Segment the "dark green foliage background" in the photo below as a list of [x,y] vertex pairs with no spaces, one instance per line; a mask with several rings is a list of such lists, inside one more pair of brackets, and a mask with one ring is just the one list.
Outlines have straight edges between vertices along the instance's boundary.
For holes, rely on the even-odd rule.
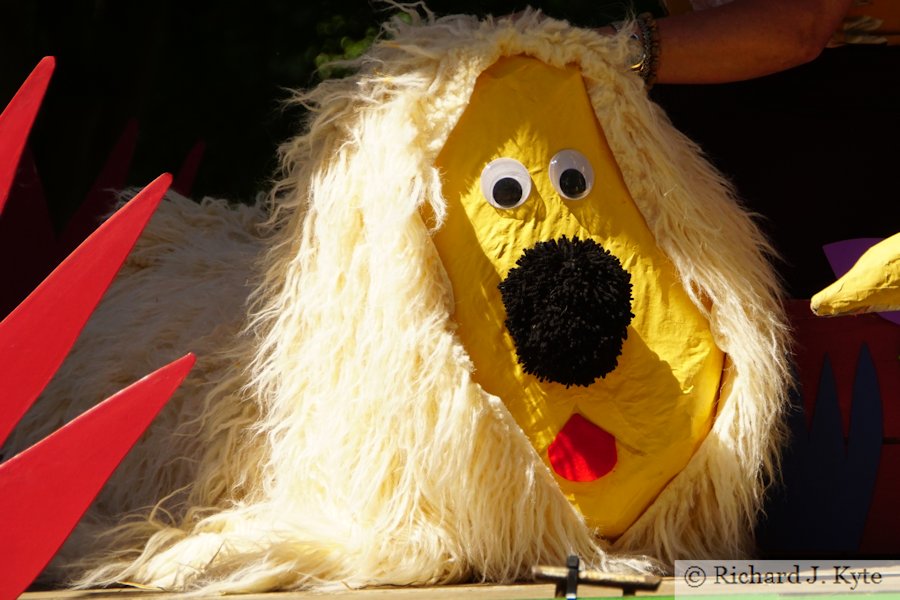
[[[247,200],[266,187],[275,168],[275,147],[299,130],[300,112],[281,106],[290,89],[314,85],[321,77],[340,75],[330,68],[316,69],[331,60],[357,56],[378,33],[379,23],[398,11],[394,8],[361,0],[258,0],[254,2],[215,2],[210,0],[106,1],[0,1],[0,103],[5,104],[35,63],[44,55],[57,56],[57,70],[30,141],[58,227],[79,204],[128,121],[137,118],[141,129],[129,183],[139,186],[163,171],[176,170],[193,144],[201,138],[208,146],[193,194]],[[546,13],[585,25],[599,25],[621,16],[630,8],[621,0],[549,0],[538,5]],[[428,6],[436,13],[506,14],[524,8],[527,2],[506,0],[434,0]],[[657,5],[651,0],[639,0],[634,11]]]
[[[316,68],[331,59],[356,56],[376,34],[380,23],[397,9],[363,0],[263,0],[236,2],[204,0],[0,0],[0,106],[6,103],[42,55],[55,55],[59,63],[30,141],[57,228],[66,221],[84,197],[129,120],[139,121],[140,133],[128,184],[142,185],[163,171],[176,171],[192,146],[201,138],[208,146],[192,196],[210,195],[247,201],[269,186],[278,144],[298,132],[303,115],[296,109],[281,108],[289,89],[312,86],[333,72]],[[778,266],[794,297],[807,297],[829,282],[832,276],[820,245],[853,237],[885,236],[895,232],[897,219],[879,215],[897,215],[896,169],[900,119],[900,47],[845,47],[828,51],[810,65],[754,81],[714,86],[656,85],[652,94],[682,131],[698,142],[715,164],[731,177],[752,209],[765,216],[764,225],[784,259]],[[663,13],[655,0],[583,0],[547,0],[531,3],[550,15],[593,27],[623,16],[627,10]],[[428,0],[435,13],[507,14],[525,8],[522,0]],[[847,211],[848,201],[862,208]]]

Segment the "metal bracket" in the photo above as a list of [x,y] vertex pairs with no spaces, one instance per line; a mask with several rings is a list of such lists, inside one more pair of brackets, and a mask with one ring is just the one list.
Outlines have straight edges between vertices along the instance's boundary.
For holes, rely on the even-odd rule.
[[567,559],[566,567],[559,567],[539,565],[532,568],[532,573],[535,579],[555,582],[556,586],[555,597],[577,600],[577,590],[579,583],[584,584],[618,588],[622,590],[624,596],[634,596],[637,590],[656,590],[662,581],[660,577],[652,575],[615,573],[610,573],[594,570],[579,570],[580,561],[576,555],[570,555]]

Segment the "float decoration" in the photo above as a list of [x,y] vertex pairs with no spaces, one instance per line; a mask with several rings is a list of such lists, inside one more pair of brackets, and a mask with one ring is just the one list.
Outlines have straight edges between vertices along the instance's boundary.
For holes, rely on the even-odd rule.
[[0,213],[2,213],[25,143],[45,93],[55,66],[55,58],[46,56],[38,64],[0,115]]
[[900,233],[884,240],[867,238],[840,242],[831,246],[841,245],[836,249],[824,248],[834,267],[833,255],[846,249],[848,254],[856,249],[852,261],[843,260],[839,267],[835,267],[835,274],[840,278],[811,298],[811,307],[814,313],[821,316],[833,316],[866,312],[878,312],[880,316],[896,324],[900,324],[900,274]]
[[75,526],[109,476],[187,375],[196,360],[189,354],[150,374],[89,410],[41,441],[0,465],[0,543],[5,557],[0,566],[0,598],[14,598],[24,591],[50,560]]
[[85,239],[114,209],[118,200],[117,194],[126,187],[128,172],[136,148],[139,131],[139,123],[134,119],[130,119],[121,133],[96,179],[80,205],[68,221],[60,234],[56,245],[57,252],[60,257],[67,255]]
[[4,381],[5,397],[0,423],[0,443],[6,439],[11,429],[22,417],[56,371],[158,205],[171,181],[171,176],[165,174],[154,181],[105,223],[51,273],[46,280],[0,323],[0,381]]
[[[6,558],[0,564],[0,598],[13,598],[19,595],[45,566],[75,526],[107,478],[191,369],[195,358],[189,354],[160,369],[104,401],[0,465],[0,545]],[[79,246],[61,265],[0,323],[0,379],[5,393],[0,411],[0,441],[1,445],[52,377],[168,188],[171,177],[166,174],[150,184]],[[4,199],[52,70],[53,59],[47,57],[38,66],[0,118],[0,174],[10,174],[10,180],[1,182],[0,199]]]
[[[529,578],[533,565],[560,563],[576,552],[587,568],[608,572],[666,570],[677,557],[741,556],[750,550],[753,522],[776,469],[788,375],[785,327],[767,243],[726,182],[648,99],[642,80],[628,70],[629,36],[603,36],[527,10],[514,20],[464,17],[396,19],[348,78],[328,81],[296,98],[310,109],[307,130],[282,148],[283,175],[265,206],[167,196],[71,356],[35,407],[44,419],[30,421],[14,444],[23,444],[87,392],[101,397],[116,380],[140,371],[154,348],[193,349],[200,358],[196,368],[102,493],[92,518],[109,519],[157,503],[143,518],[124,521],[99,543],[95,536],[74,535],[56,563],[85,586],[129,581],[165,589],[243,592],[325,586],[416,585]],[[507,333],[506,318],[540,322],[541,315],[509,294],[562,294],[547,306],[558,324],[569,309],[566,291],[585,300],[573,316],[611,340],[603,352],[566,373],[562,361]],[[515,284],[525,250],[536,249],[564,271],[597,260],[590,272],[618,273],[616,288],[574,285],[571,276],[533,288]],[[568,346],[564,335],[552,341],[558,351],[583,352],[585,337]],[[603,306],[606,317],[595,322],[583,307]],[[600,446],[590,444],[598,430],[606,433]],[[547,337],[575,328],[550,327]]]

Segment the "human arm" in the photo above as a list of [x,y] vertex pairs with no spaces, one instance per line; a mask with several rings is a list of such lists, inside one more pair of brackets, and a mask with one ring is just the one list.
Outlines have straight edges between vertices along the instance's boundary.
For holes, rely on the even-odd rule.
[[853,0],[734,0],[727,4],[706,10],[662,18],[657,21],[661,48],[656,81],[660,83],[720,83],[744,80],[770,74],[809,62],[817,57],[841,22]]

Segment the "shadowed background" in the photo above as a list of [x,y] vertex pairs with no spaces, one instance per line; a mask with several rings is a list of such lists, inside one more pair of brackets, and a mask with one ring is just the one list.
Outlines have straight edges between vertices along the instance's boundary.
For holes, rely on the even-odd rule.
[[[138,136],[128,183],[140,185],[164,170],[176,170],[192,147],[202,139],[205,150],[193,189],[194,196],[212,195],[247,201],[266,188],[275,167],[275,147],[300,129],[301,113],[281,106],[289,89],[314,85],[320,78],[339,75],[334,69],[315,70],[329,60],[358,55],[376,35],[378,24],[397,10],[361,0],[260,0],[255,2],[91,1],[6,0],[0,4],[0,101],[5,102],[41,56],[54,54],[59,65],[30,142],[57,229],[73,214],[129,121],[137,120]],[[657,86],[653,94],[680,128],[700,143],[720,169],[731,177],[752,208],[766,217],[765,226],[786,261],[780,267],[792,297],[808,297],[833,277],[819,247],[824,243],[851,237],[884,237],[900,228],[900,197],[896,174],[900,159],[900,46],[887,48],[857,47],[828,50],[811,65],[751,82],[710,86]],[[625,14],[628,7],[624,1],[552,0],[534,3],[550,14],[586,26],[600,25]],[[437,13],[504,14],[522,9],[527,2],[504,0],[432,0],[428,6]],[[655,0],[639,0],[633,10],[664,13]]]

